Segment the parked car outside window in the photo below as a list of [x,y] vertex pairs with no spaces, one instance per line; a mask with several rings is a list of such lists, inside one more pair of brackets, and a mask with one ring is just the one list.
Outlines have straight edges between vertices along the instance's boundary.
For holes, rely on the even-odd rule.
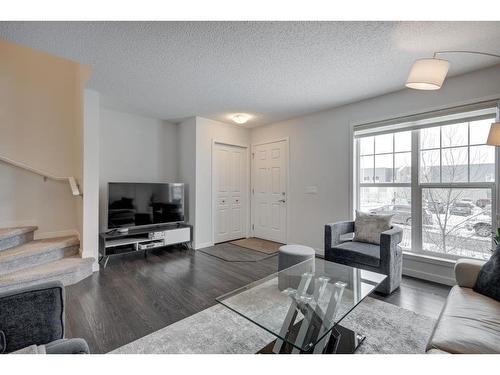
[[[370,213],[377,214],[382,214],[393,215],[392,222],[394,223],[406,225],[411,225],[411,205],[385,205],[371,210],[370,209]],[[432,215],[427,208],[423,208],[423,214],[422,219],[424,225],[433,225],[433,220]]]
[[472,215],[474,206],[471,202],[467,201],[458,201],[453,204],[450,209],[450,213],[451,215],[464,216],[468,216]]
[[481,198],[483,199],[478,199],[476,202],[476,206],[480,207],[481,208],[485,208],[487,206],[492,204],[492,200],[489,198]]
[[492,235],[492,226],[491,224],[492,220],[492,216],[491,205],[489,205],[478,215],[474,216],[466,222],[466,228],[469,230],[474,230],[476,234],[481,237],[488,237]]

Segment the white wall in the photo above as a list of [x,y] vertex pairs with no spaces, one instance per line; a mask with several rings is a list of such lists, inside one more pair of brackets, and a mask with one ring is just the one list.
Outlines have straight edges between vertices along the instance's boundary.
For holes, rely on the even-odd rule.
[[[188,224],[195,226],[196,216],[195,202],[196,192],[196,118],[192,117],[182,122],[178,125],[177,137],[178,153],[178,181],[186,184],[185,201]],[[194,239],[194,233],[192,235]]]
[[[196,210],[195,237],[194,245],[196,249],[213,245],[212,203],[212,145],[214,141],[217,142],[249,147],[250,145],[250,130],[240,126],[215,121],[200,117],[196,117]],[[247,209],[248,214],[251,211]],[[249,215],[247,221],[249,224]]]
[[40,228],[36,233],[36,238],[43,238],[67,235],[77,235],[77,223],[75,209],[75,199],[81,199],[72,195],[68,183],[49,180],[45,181],[42,177],[15,167],[0,162],[0,228],[18,226],[26,226],[35,225]]
[[92,257],[96,260],[93,266],[94,271],[98,271],[98,247],[99,223],[97,219],[99,216],[99,142],[100,100],[98,92],[90,90],[85,90],[84,95],[83,130],[83,186],[81,187],[83,192],[83,224],[82,247],[82,258]]
[[101,231],[106,228],[105,215],[107,195],[107,182],[177,182],[177,125],[162,120],[101,108],[100,115],[100,142],[99,146],[100,152],[99,174],[100,226]]
[[[5,41],[0,39],[0,155],[55,176],[75,176],[81,184],[82,172],[82,94],[88,71],[77,63]],[[68,183],[48,180],[0,161],[0,227],[27,225],[37,225],[40,229],[34,234],[38,238],[74,234],[79,234],[81,227],[80,197],[72,197]]]
[[[351,127],[356,124],[375,121],[450,107],[500,97],[500,65],[447,80],[441,90],[432,92],[417,91],[408,89],[352,104],[270,125],[252,129],[251,135],[253,143],[286,137],[290,138],[290,191],[288,200],[290,213],[289,242],[309,245],[323,252],[323,224],[351,217],[351,186],[350,181]],[[317,185],[318,191],[317,195],[305,194],[306,185]],[[443,277],[452,278],[449,267]]]

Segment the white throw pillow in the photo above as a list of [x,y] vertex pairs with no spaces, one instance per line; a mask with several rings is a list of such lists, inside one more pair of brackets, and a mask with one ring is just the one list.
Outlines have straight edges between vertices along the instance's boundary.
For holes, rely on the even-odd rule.
[[393,215],[380,215],[363,212],[356,210],[356,217],[354,226],[355,230],[353,241],[365,242],[375,244],[380,244],[380,237],[381,233],[388,230],[392,228],[391,222]]

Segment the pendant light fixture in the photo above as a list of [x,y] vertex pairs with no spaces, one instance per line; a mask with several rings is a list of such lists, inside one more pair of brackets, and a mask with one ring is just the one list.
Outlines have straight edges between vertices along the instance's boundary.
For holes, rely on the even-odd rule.
[[421,90],[436,90],[440,89],[446,77],[450,63],[446,60],[434,58],[425,58],[418,60],[413,64],[406,83],[406,87]]
[[435,90],[440,89],[446,77],[450,65],[449,61],[443,59],[437,58],[437,55],[458,53],[475,54],[500,58],[500,55],[473,51],[436,51],[432,58],[425,58],[416,60],[411,69],[406,83],[406,87],[419,90]]
[[[406,83],[406,87],[419,90],[437,90],[441,88],[449,69],[450,63],[446,60],[437,58],[436,56],[442,54],[451,54],[455,53],[462,54],[475,54],[493,57],[500,58],[500,55],[488,53],[472,51],[436,51],[432,58],[425,58],[416,60],[411,69]],[[500,122],[496,122],[491,124],[490,130],[486,144],[494,146],[500,146]]]
[[496,123],[492,123],[490,129],[486,144],[489,145],[496,146],[500,146],[500,122],[494,122]]

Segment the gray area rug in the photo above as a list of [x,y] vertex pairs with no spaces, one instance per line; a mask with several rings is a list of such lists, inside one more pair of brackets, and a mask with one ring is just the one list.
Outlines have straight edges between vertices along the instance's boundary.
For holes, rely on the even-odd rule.
[[[249,354],[256,353],[275,338],[275,337],[252,323],[223,306],[218,304],[110,352],[115,354],[184,353],[211,354]],[[409,354],[424,353],[426,344],[435,323],[435,319],[368,297],[360,304],[343,320],[341,324],[368,336],[355,353],[359,354]]]
[[257,262],[276,255],[278,254],[268,254],[247,248],[231,244],[232,243],[224,243],[222,244],[218,244],[217,246],[205,248],[197,250],[211,256],[221,259],[228,262]]

